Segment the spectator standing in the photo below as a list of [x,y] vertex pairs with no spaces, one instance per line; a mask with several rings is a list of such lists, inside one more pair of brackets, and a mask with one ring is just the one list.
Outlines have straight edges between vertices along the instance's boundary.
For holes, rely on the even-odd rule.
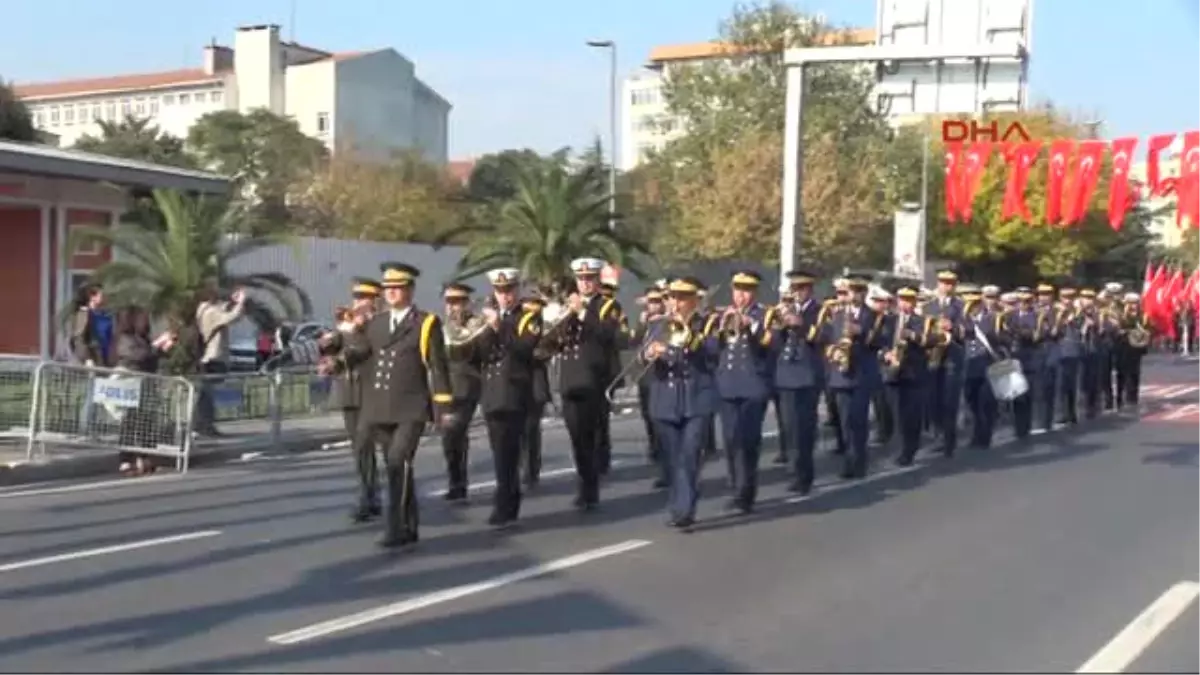
[[[161,356],[173,346],[175,339],[173,334],[167,333],[152,341],[150,337],[150,323],[148,313],[141,308],[131,307],[122,310],[117,314],[114,358],[116,367],[140,373],[157,373]],[[125,411],[121,420],[119,439],[121,446],[154,447],[157,443],[160,424],[160,403],[162,399],[157,380],[145,377],[141,382],[138,406]],[[156,468],[151,458],[145,454],[133,452],[121,452],[119,456],[120,465],[119,469],[122,473],[139,475],[153,472]]]
[[206,436],[219,436],[215,424],[215,405],[212,386],[218,377],[229,371],[230,350],[229,343],[229,327],[244,315],[245,294],[241,289],[235,290],[228,301],[222,301],[216,290],[210,288],[202,292],[195,317],[201,343],[200,352],[200,382],[197,404],[195,426],[197,433]]

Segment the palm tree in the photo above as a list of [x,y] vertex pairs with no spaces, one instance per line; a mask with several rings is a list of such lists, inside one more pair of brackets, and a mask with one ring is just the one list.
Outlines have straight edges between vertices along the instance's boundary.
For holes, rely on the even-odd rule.
[[119,121],[95,120],[100,129],[100,136],[82,135],[74,145],[75,149],[128,159],[138,160],[186,168],[195,168],[196,161],[186,152],[183,140],[163,131],[157,126],[152,124],[149,117],[144,118],[128,115]]
[[507,200],[491,204],[487,211],[496,217],[483,223],[468,224],[447,231],[435,243],[435,247],[469,234],[471,242],[457,269],[456,280],[466,279],[498,267],[511,266],[521,270],[522,276],[546,292],[558,290],[563,281],[571,276],[570,261],[575,258],[589,256],[602,258],[644,279],[654,272],[655,264],[646,245],[624,231],[619,219],[614,230],[608,227],[608,193],[603,168],[597,165],[585,165],[573,172],[564,162],[525,165],[516,170],[515,194]]
[[308,296],[286,275],[269,272],[237,274],[230,270],[232,261],[253,251],[289,242],[284,236],[245,237],[235,235],[245,210],[221,200],[186,197],[174,191],[156,190],[153,194],[154,203],[161,215],[161,227],[148,227],[143,224],[125,223],[112,227],[81,227],[72,229],[65,250],[68,254],[92,243],[110,247],[116,258],[97,269],[91,279],[103,286],[109,302],[115,306],[135,305],[144,308],[154,317],[181,327],[194,327],[198,297],[203,290],[214,288],[223,293],[239,288],[248,289],[246,307],[249,318],[264,328],[272,328],[280,319],[293,319],[310,313],[311,305]]

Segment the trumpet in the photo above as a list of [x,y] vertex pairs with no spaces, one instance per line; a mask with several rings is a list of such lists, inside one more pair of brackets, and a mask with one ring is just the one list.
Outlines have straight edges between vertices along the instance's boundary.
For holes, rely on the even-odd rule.
[[826,348],[826,358],[844,374],[850,372],[853,366],[852,359],[852,352],[853,340],[851,336],[851,332],[854,325],[852,316],[848,310],[848,305],[842,305],[843,321],[841,337]]
[[[605,393],[606,399],[612,404],[618,383],[633,372],[636,366],[642,366],[633,379],[637,381],[647,374],[667,348],[684,349],[692,342],[693,333],[688,322],[676,315],[670,318],[666,325],[666,336],[659,335],[655,341],[648,344],[646,349],[642,350],[643,363],[633,358],[622,369],[606,388]],[[660,345],[663,349],[653,357],[649,353],[649,346]]]
[[895,380],[898,376],[906,355],[908,344],[906,337],[907,330],[901,323],[902,317],[898,316],[894,338],[891,347],[887,350],[881,353],[881,358],[884,368],[884,377],[889,380]]
[[929,349],[928,359],[930,367],[938,368],[944,361],[950,345],[952,341],[953,331],[953,323],[948,317],[938,317],[937,322],[939,334],[935,345]]

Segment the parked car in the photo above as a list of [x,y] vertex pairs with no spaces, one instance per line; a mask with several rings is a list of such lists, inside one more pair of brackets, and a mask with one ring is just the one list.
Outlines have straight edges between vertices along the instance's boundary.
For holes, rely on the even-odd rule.
[[[323,332],[331,329],[328,325],[320,322],[283,323],[276,330],[263,333],[252,323],[247,320],[231,326],[231,369],[241,371],[252,371],[258,369],[287,350],[296,342],[314,340]],[[277,358],[275,365],[283,365]]]

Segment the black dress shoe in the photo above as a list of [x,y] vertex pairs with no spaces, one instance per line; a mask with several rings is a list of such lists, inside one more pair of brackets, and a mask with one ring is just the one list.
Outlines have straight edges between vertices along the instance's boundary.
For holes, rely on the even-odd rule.
[[773,460],[773,464],[778,465],[783,465],[787,463],[787,459],[786,455],[780,454],[775,456]]
[[688,517],[672,520],[671,526],[684,533],[691,532],[695,522],[694,518]]
[[464,487],[455,487],[447,490],[443,497],[444,500],[451,502],[464,501],[467,497],[467,489]]
[[788,491],[803,496],[810,494],[812,487],[811,485],[798,480],[795,480],[790,483],[787,488]]
[[669,483],[666,479],[662,478],[656,478],[652,484],[653,489],[663,489],[668,487]]
[[914,461],[913,457],[902,456],[898,457],[894,460],[894,464],[899,467],[908,467],[913,465]]
[[742,514],[750,514],[753,510],[753,505],[736,498],[728,500],[725,507],[727,511]]
[[380,515],[381,511],[378,507],[360,506],[351,511],[350,517],[352,522],[359,523],[367,522]]
[[392,550],[401,549],[415,545],[417,538],[411,535],[391,534],[387,534],[378,541],[377,545],[381,548]]

